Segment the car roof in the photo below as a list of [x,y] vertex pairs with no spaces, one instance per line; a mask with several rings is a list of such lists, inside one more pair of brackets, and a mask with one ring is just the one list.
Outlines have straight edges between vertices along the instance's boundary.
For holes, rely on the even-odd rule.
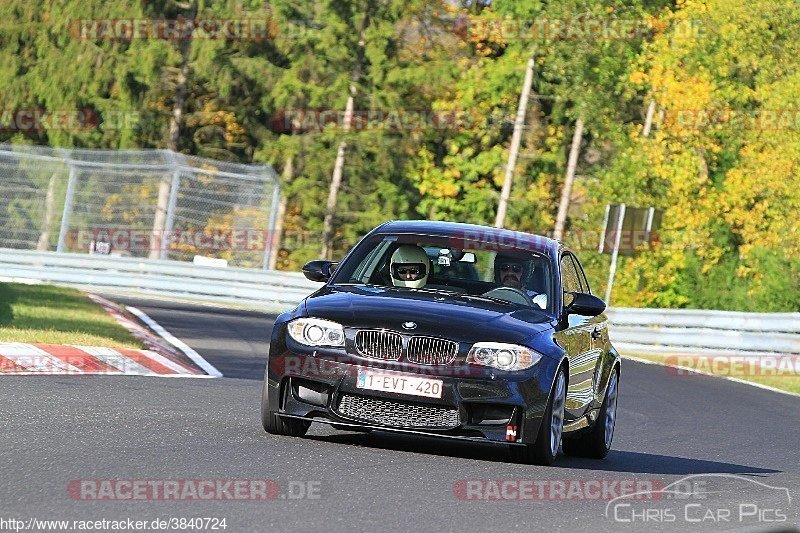
[[541,252],[556,258],[559,250],[563,245],[556,240],[540,235],[487,226],[443,221],[415,220],[404,220],[402,221],[391,221],[384,224],[375,229],[374,233],[383,234],[399,233],[461,238],[465,240],[473,240],[497,243],[499,247],[507,246],[519,249],[525,249]]

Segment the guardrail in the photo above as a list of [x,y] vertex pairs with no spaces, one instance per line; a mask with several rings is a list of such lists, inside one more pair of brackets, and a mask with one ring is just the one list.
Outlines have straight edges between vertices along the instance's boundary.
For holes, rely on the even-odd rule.
[[747,355],[757,353],[800,354],[800,313],[752,313],[706,310],[612,308],[608,312],[612,342],[617,349],[626,353],[636,353],[669,354],[684,353],[714,355],[718,354]]
[[[307,280],[301,273],[204,266],[184,262],[97,255],[44,252],[0,248],[0,279],[59,283],[97,291],[129,292],[237,305],[270,312],[288,310],[322,285]],[[704,310],[609,308],[608,313],[612,341],[617,349],[626,353],[754,354],[763,353],[800,354],[800,313],[746,313]]]
[[129,292],[237,305],[267,311],[284,311],[294,306],[321,285],[307,280],[302,274],[228,267],[203,266],[185,262],[113,256],[44,252],[0,248],[0,278],[12,281],[33,281],[63,284],[96,291]]

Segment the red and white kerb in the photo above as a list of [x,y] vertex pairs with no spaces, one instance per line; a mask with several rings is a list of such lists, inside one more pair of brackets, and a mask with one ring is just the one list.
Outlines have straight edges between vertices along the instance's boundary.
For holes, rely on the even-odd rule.
[[199,369],[171,359],[150,350],[136,350],[132,349],[19,343],[0,343],[0,375],[108,374],[113,375],[134,375],[176,377],[209,377]]

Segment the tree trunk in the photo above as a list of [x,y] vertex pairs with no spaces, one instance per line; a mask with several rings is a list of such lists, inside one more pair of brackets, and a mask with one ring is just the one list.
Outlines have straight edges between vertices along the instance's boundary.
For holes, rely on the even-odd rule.
[[509,151],[509,155],[495,221],[495,227],[500,228],[504,227],[508,201],[512,187],[515,168],[518,156],[532,83],[535,64],[535,50],[531,55],[526,66],[525,76],[520,97]]
[[[174,152],[178,151],[186,97],[188,89],[188,79],[190,67],[191,39],[180,39],[179,44],[181,56],[181,64],[176,83],[175,94],[172,113],[169,126],[169,133],[167,148]],[[159,185],[156,210],[150,244],[149,259],[159,259],[164,240],[167,236],[163,235],[165,226],[172,178],[172,173],[162,177]],[[186,18],[191,20],[196,18],[198,7],[197,0],[193,0],[188,10]]]
[[[322,247],[321,254],[322,258],[332,259],[333,237],[333,222],[336,212],[339,191],[341,187],[347,143],[344,137],[339,144],[331,181],[323,225]],[[357,84],[361,76],[365,45],[365,32],[369,24],[369,11],[364,14],[359,32],[359,38],[355,64],[351,78],[344,117],[343,132],[345,136],[350,131],[354,107],[354,100],[357,90]]]
[[580,149],[580,143],[582,138],[584,126],[583,119],[579,118],[576,122],[568,162],[565,179],[556,220],[553,237],[554,239],[559,240],[563,238],[564,231],[570,202],[576,167]]
[[55,209],[55,185],[58,174],[54,173],[49,180],[48,187],[46,194],[45,205],[45,211],[42,223],[40,229],[40,236],[37,245],[37,251],[47,251],[49,247],[50,231]]
[[[288,200],[288,195],[284,193],[280,198],[273,235],[270,236],[271,240],[271,250],[270,259],[268,267],[269,270],[275,270],[277,265],[278,253],[282,237],[285,216]],[[286,161],[282,173],[282,182],[284,186],[292,180],[294,173],[293,157],[289,156]]]
[[655,100],[651,100],[648,107],[644,126],[642,134],[644,137],[648,137],[650,133],[652,127],[655,110],[656,105]]

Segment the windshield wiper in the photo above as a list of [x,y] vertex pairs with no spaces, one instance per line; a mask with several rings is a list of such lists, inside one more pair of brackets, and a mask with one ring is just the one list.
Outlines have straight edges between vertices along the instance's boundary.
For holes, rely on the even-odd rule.
[[397,286],[378,285],[376,284],[350,282],[352,283],[340,283],[335,285],[366,287],[390,290],[395,290],[401,292],[410,292],[414,291],[444,294],[461,298],[471,299],[503,304],[509,306],[515,307],[532,308],[526,305],[512,302],[506,300],[483,295],[474,295],[454,290],[450,290],[439,288],[432,288],[426,287],[416,288]]
[[516,306],[529,307],[529,306],[512,302],[510,301],[483,295],[457,294],[464,298],[488,301],[499,303],[511,306]]

